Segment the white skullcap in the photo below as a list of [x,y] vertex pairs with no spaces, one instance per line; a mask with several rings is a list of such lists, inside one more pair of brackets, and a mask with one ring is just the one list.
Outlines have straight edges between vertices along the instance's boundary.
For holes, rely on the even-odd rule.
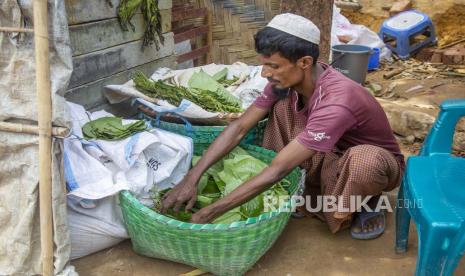
[[312,22],[306,18],[295,14],[287,13],[277,15],[269,22],[267,26],[287,33],[313,43],[319,45],[320,39],[320,31],[316,25]]

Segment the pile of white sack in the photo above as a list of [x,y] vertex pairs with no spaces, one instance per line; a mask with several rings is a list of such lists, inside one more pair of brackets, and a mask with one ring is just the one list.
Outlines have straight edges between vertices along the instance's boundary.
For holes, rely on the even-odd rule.
[[332,25],[331,36],[331,46],[345,44],[344,42],[340,41],[338,37],[343,37],[348,40],[347,44],[367,46],[371,48],[380,48],[380,60],[391,60],[391,51],[386,47],[384,42],[380,38],[377,33],[363,25],[353,24],[345,17],[340,13],[340,8],[334,6],[333,11]]
[[[122,190],[129,190],[143,203],[149,206],[152,202],[151,197],[151,188],[164,189],[179,183],[190,168],[193,151],[193,143],[191,138],[182,136],[162,130],[154,129],[137,133],[125,139],[115,141],[93,140],[84,140],[82,132],[82,125],[92,120],[113,115],[104,111],[89,113],[80,105],[68,103],[72,116],[73,122],[72,135],[64,140],[64,166],[68,195],[68,215],[71,243],[71,258],[75,259],[112,246],[129,237],[124,225],[117,194]],[[130,120],[123,120],[123,124],[134,122]]]

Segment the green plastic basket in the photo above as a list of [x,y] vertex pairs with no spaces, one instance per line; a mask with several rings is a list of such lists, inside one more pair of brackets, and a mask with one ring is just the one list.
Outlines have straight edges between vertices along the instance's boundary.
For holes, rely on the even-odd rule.
[[[138,112],[138,118],[150,123],[152,126],[182,135],[192,137],[196,141],[200,143],[210,143],[224,130],[226,126],[199,126],[191,125],[191,131],[189,132],[185,124],[181,124],[168,122],[160,120],[158,124],[156,119],[142,112]],[[246,135],[241,142],[241,144],[261,145],[263,140],[263,135],[267,120],[266,119],[259,122],[256,127],[252,128]]]
[[[135,251],[142,255],[169,260],[182,263],[219,275],[241,275],[251,268],[258,260],[274,243],[288,222],[290,215],[289,209],[292,203],[290,201],[276,211],[265,213],[257,217],[229,224],[193,224],[176,220],[162,215],[143,205],[129,191],[122,191],[120,195],[120,202],[125,223]],[[272,151],[252,145],[246,145],[242,147],[256,158],[269,163],[276,154]],[[300,171],[297,167],[285,178],[291,182],[289,193],[294,194],[298,188],[300,176]],[[195,154],[201,154],[209,145],[195,143]]]

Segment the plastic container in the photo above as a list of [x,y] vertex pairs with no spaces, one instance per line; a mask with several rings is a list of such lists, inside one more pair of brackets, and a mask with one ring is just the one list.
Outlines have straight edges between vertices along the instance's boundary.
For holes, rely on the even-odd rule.
[[332,54],[333,60],[331,64],[333,68],[339,71],[346,76],[351,79],[358,83],[363,84],[365,81],[368,66],[368,62],[371,51],[371,48],[366,46],[360,45],[343,44],[341,45],[336,45],[332,47]]
[[379,66],[380,50],[379,48],[372,48],[372,51],[369,57],[368,68],[368,70],[374,70],[378,69]]

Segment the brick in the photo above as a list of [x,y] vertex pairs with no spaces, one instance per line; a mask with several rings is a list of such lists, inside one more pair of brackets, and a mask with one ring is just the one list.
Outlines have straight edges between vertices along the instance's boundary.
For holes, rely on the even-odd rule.
[[455,64],[454,63],[454,56],[452,55],[443,55],[442,59],[442,63],[449,65]]
[[464,64],[465,55],[464,57],[464,55],[458,56],[459,55],[455,56],[454,57],[454,64],[455,64],[459,65]]
[[457,47],[456,47],[446,50],[443,55],[443,63],[446,64],[450,65],[455,64],[463,64],[463,62],[465,58],[465,47],[461,46]]
[[402,1],[398,1],[394,2],[389,11],[391,17],[401,12],[412,9],[412,4],[411,0],[400,0]]
[[441,51],[435,51],[431,57],[430,61],[433,63],[439,63],[443,62],[442,60],[443,56],[443,52]]
[[433,55],[435,51],[435,49],[433,48],[422,48],[419,52],[415,54],[415,58],[422,61],[430,61],[430,60]]

